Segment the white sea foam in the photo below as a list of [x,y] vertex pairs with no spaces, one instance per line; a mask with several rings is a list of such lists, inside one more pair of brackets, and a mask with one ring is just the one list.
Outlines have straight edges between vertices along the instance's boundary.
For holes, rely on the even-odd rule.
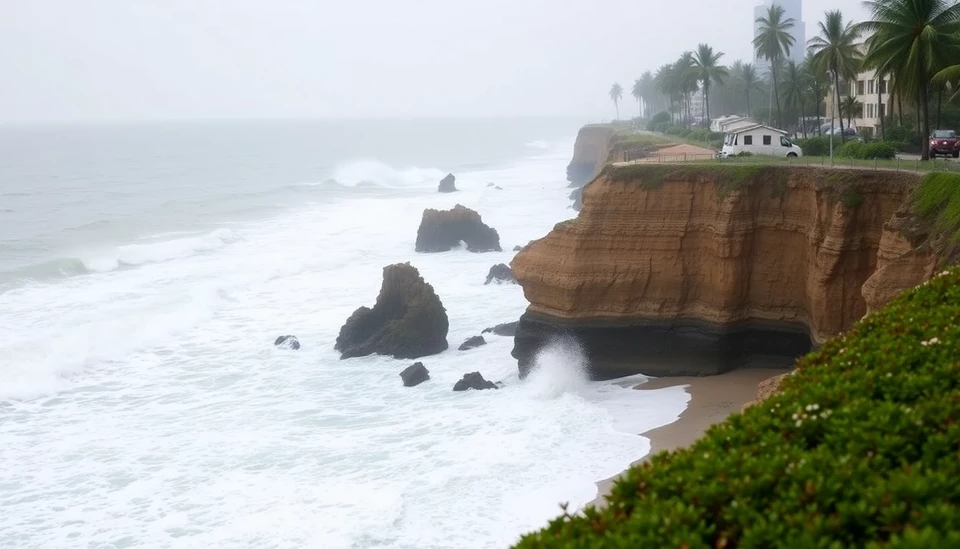
[[[412,250],[422,208],[469,204],[499,231],[505,251],[542,235],[569,212],[562,172],[570,153],[569,144],[508,168],[459,174],[457,197],[435,193],[438,170],[406,179],[420,191],[372,195],[359,189],[330,190],[329,200],[264,221],[232,226],[231,231],[123,248],[116,258],[137,265],[19,287],[0,294],[0,471],[0,547],[128,546],[145,547],[503,548],[556,515],[563,500],[577,507],[596,496],[595,481],[615,474],[650,449],[648,441],[633,434],[673,420],[687,402],[682,390],[633,391],[611,382],[588,382],[583,372],[583,355],[567,341],[541,352],[536,371],[521,382],[510,352],[514,339],[488,335],[488,345],[466,352],[455,351],[460,342],[487,327],[518,318],[527,304],[518,285],[483,285],[489,265],[509,261],[513,252],[416,254]],[[410,260],[441,297],[450,319],[450,351],[424,359],[432,380],[413,389],[402,387],[397,373],[411,362],[373,356],[341,362],[331,346],[343,321],[356,307],[374,303],[384,264]],[[502,390],[452,393],[454,382],[470,370],[506,383]],[[304,346],[297,352],[274,349],[274,337],[293,332]],[[485,187],[494,180],[504,191]]]
[[428,184],[435,185],[447,174],[441,170],[433,168],[422,168],[412,167],[399,169],[374,159],[362,159],[345,163],[336,169],[332,178],[338,184],[351,187],[362,186],[405,187],[416,187]]

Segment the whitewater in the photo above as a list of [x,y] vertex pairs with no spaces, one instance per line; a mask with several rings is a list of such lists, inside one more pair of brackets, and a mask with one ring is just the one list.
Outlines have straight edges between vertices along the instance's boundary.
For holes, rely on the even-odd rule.
[[[408,162],[364,138],[366,151],[330,151],[320,167],[297,142],[264,153],[273,163],[298,162],[317,169],[244,173],[224,172],[209,158],[228,153],[214,149],[175,170],[156,147],[157,161],[130,168],[130,175],[148,169],[152,186],[175,180],[174,173],[232,185],[141,187],[152,197],[113,215],[131,197],[133,176],[101,181],[102,189],[62,187],[29,196],[28,186],[12,187],[27,173],[9,160],[0,163],[0,225],[3,235],[0,266],[0,548],[104,547],[504,548],[559,514],[561,501],[577,508],[596,497],[596,481],[616,474],[649,451],[649,441],[636,434],[672,421],[683,411],[688,398],[681,387],[637,392],[628,387],[641,379],[587,382],[585,358],[575,345],[562,341],[541,353],[535,373],[521,382],[511,351],[513,339],[486,334],[487,346],[460,353],[455,347],[487,327],[516,320],[528,305],[518,285],[483,285],[490,265],[510,262],[513,247],[545,235],[555,223],[573,216],[564,177],[576,127],[562,126],[562,131],[488,132],[490,141],[514,138],[516,146],[474,164],[467,156],[446,162],[410,154]],[[449,351],[422,359],[432,378],[416,388],[403,388],[398,373],[411,362],[376,356],[341,361],[332,347],[340,327],[355,308],[375,302],[384,265],[410,261],[439,294],[450,320]],[[504,252],[419,254],[412,251],[423,208],[449,208],[459,203],[477,210],[500,235]],[[454,382],[471,370],[505,383],[500,391],[452,393]],[[299,351],[276,349],[274,338],[294,333],[303,345]],[[437,194],[437,182],[453,170],[460,193]]]

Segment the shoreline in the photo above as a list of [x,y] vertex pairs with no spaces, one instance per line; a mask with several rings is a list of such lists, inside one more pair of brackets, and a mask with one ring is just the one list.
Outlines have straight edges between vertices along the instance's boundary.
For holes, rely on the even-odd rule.
[[[669,451],[688,446],[700,438],[710,426],[723,421],[730,415],[741,410],[746,403],[756,400],[760,383],[791,370],[776,368],[742,368],[714,376],[696,377],[670,377],[652,378],[634,387],[635,390],[655,390],[683,385],[690,396],[686,409],[672,422],[639,434],[650,439],[651,449],[645,456],[633,462],[631,467],[662,451]],[[606,503],[605,498],[614,483],[624,472],[597,482],[598,495],[580,509],[589,506],[603,507]]]

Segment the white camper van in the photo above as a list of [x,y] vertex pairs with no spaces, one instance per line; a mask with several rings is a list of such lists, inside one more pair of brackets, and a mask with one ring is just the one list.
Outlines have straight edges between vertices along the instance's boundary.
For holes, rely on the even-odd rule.
[[720,153],[721,157],[735,156],[741,153],[746,152],[756,155],[763,155],[785,157],[797,157],[802,156],[802,149],[790,141],[785,131],[761,124],[756,124],[748,126],[732,128],[725,135],[724,144]]

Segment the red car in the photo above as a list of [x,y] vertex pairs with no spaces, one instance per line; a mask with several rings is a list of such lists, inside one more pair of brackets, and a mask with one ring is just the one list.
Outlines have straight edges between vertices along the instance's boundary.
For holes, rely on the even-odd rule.
[[938,155],[952,156],[954,158],[960,158],[960,142],[955,131],[951,130],[935,130],[930,137],[930,156],[935,157]]

